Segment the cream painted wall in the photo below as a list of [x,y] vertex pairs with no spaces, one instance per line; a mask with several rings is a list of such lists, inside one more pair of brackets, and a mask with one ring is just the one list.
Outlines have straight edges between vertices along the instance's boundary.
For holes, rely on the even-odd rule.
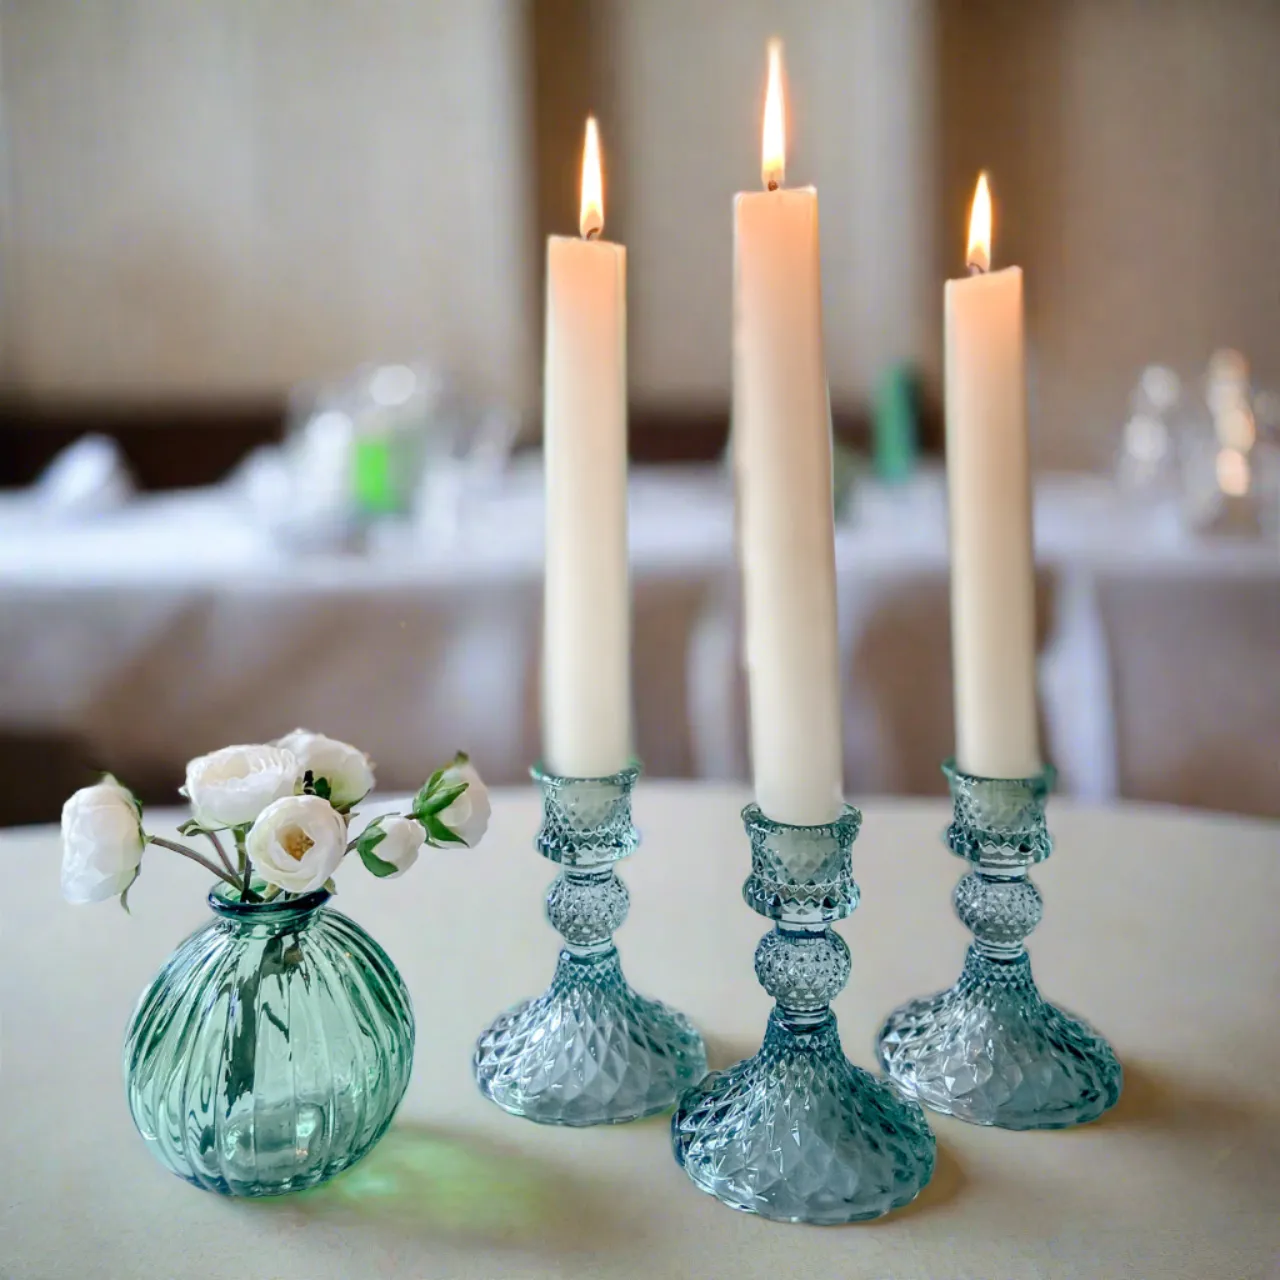
[[606,0],[598,40],[605,67],[603,109],[612,139],[616,226],[628,243],[631,268],[632,380],[635,399],[644,404],[724,403],[728,396],[731,332],[731,203],[734,191],[758,189],[766,39],[775,33],[785,41],[789,86],[789,184],[814,183],[820,194],[826,336],[833,401],[858,402],[886,360],[915,356],[931,369],[937,367],[938,315],[931,286],[935,273],[933,6],[925,0],[742,0],[735,3]]
[[1260,381],[1280,388],[1280,49],[1280,5],[1273,0],[1075,0],[945,0],[941,7],[946,225],[957,229],[944,244],[950,270],[960,265],[965,208],[978,167],[989,166],[997,202],[996,261],[1020,262],[1026,269],[1036,455],[1045,466],[1106,464],[1130,390],[1142,365],[1158,359],[1198,377],[1213,348],[1231,344],[1248,353]]
[[[835,401],[858,402],[885,361],[911,355],[938,376],[941,279],[960,268],[965,210],[979,166],[991,168],[998,205],[997,258],[1026,268],[1037,458],[1052,466],[1105,463],[1136,370],[1156,358],[1196,372],[1214,346],[1233,343],[1249,353],[1263,382],[1280,383],[1280,2],[1269,0],[508,0],[0,0],[0,99],[9,162],[0,301],[0,370],[9,384],[42,394],[191,394],[268,392],[371,356],[437,351],[478,388],[536,415],[542,230],[573,226],[578,100],[568,77],[585,73],[604,126],[610,231],[630,246],[632,389],[642,407],[727,404],[731,308],[730,198],[757,182],[764,39],[775,32],[787,41],[792,110],[790,179],[820,188],[829,364]],[[553,14],[534,56],[529,19]],[[542,117],[532,112],[535,69]]]
[[536,279],[530,261],[524,11],[500,0],[447,3],[422,0],[200,0],[5,0],[0,15],[10,186],[5,242],[5,380],[32,393],[159,395],[272,393],[301,378],[344,370],[362,358],[438,352],[476,389],[529,412],[537,401],[535,339],[530,323]]

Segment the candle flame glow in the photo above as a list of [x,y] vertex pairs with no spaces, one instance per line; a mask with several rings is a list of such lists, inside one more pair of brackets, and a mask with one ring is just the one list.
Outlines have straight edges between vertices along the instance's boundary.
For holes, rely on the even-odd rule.
[[966,263],[980,274],[990,270],[992,233],[992,205],[987,176],[984,170],[979,176],[970,215]]
[[604,221],[602,172],[597,121],[593,116],[587,118],[582,168],[580,212],[580,234],[585,239],[595,238],[603,231]]
[[785,125],[782,80],[782,42],[773,38],[768,45],[768,76],[763,125],[762,148],[762,181],[766,189],[773,190],[781,186],[785,177]]

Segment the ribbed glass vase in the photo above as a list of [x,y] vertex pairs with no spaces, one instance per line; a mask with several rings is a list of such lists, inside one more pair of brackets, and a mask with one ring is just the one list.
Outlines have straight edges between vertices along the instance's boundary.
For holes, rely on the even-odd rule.
[[408,994],[396,968],[375,941],[353,921],[328,907],[324,889],[294,900],[241,904],[224,885],[208,895],[214,918],[180,944],[138,1002],[126,1035],[123,1062],[129,1107],[135,1124],[157,1158],[174,1173],[203,1189],[244,1197],[274,1195],[316,1185],[348,1167],[369,1151],[386,1131],[407,1087],[413,1058],[414,1019]]

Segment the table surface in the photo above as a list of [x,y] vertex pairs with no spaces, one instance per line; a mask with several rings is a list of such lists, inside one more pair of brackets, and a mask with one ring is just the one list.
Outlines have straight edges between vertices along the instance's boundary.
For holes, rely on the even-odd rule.
[[[74,909],[59,899],[57,833],[41,827],[0,834],[6,905],[0,925],[0,1276],[36,1280],[98,1277],[317,1280],[357,1276],[531,1280],[535,1277],[1052,1277],[1259,1277],[1280,1275],[1280,956],[1274,917],[1280,894],[1280,825],[1150,807],[1086,809],[1055,801],[1050,813],[1059,851],[1037,871],[1047,915],[1030,948],[1042,988],[1107,1032],[1126,1066],[1125,1094],[1110,1116],[1078,1131],[1010,1134],[933,1116],[940,1154],[935,1179],[913,1206],[879,1222],[840,1228],[787,1227],[735,1213],[694,1189],[671,1159],[666,1117],[595,1131],[543,1128],[507,1116],[480,1097],[469,1076],[472,1039],[497,1011],[541,988],[552,972],[557,940],[541,916],[541,896],[553,870],[530,850],[539,807],[531,789],[497,793],[491,836],[475,853],[429,851],[405,879],[378,883],[353,864],[340,872],[340,907],[366,925],[399,965],[415,1001],[419,1035],[414,1078],[392,1130],[365,1162],[320,1190],[260,1203],[201,1193],[163,1171],[133,1132],[120,1081],[122,1029],[138,994],[183,934],[203,920],[203,885],[196,867],[153,849],[126,914],[113,904]],[[752,975],[751,953],[765,926],[738,894],[748,863],[738,788],[642,782],[635,807],[646,843],[622,869],[634,902],[618,941],[633,984],[684,1008],[705,1032],[714,1066],[755,1051],[769,1006]],[[948,904],[960,866],[938,843],[948,809],[938,802],[870,802],[854,859],[864,904],[842,927],[854,953],[852,982],[836,1003],[847,1053],[865,1067],[879,1018],[902,999],[948,984],[958,972],[966,939]],[[147,824],[159,832],[179,815],[154,813]]]

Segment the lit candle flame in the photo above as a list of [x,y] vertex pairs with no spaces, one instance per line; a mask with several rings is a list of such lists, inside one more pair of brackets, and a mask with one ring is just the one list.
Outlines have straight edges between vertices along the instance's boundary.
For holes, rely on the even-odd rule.
[[763,125],[762,148],[762,181],[767,190],[774,190],[782,185],[785,177],[785,129],[782,78],[782,43],[774,38],[768,45],[768,76]]
[[602,173],[597,122],[594,117],[588,117],[586,126],[581,185],[580,220],[580,235],[587,240],[600,236],[604,223]]
[[970,217],[966,261],[970,269],[978,273],[990,271],[992,231],[992,206],[986,171],[979,175]]

